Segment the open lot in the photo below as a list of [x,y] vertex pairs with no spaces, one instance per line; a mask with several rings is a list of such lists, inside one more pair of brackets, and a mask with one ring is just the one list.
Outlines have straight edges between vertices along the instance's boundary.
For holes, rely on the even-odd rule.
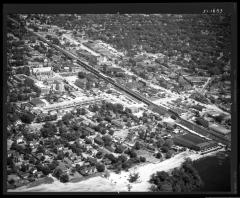
[[127,136],[129,131],[127,130],[129,129],[124,129],[126,130],[117,130],[114,132],[114,136],[120,138],[125,139]]
[[147,162],[154,163],[159,163],[161,160],[154,157],[153,155],[154,154],[146,150],[142,149],[138,150],[136,152],[138,156],[142,156],[145,157]]

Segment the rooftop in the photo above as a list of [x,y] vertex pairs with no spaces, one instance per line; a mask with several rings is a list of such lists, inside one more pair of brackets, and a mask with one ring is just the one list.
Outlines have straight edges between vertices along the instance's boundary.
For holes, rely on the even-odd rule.
[[215,124],[212,124],[208,127],[211,129],[217,132],[221,133],[225,135],[231,132],[231,130],[225,128],[219,125]]
[[34,105],[41,104],[46,104],[40,99],[38,98],[34,98],[29,102]]
[[31,68],[33,69],[33,73],[40,72],[40,73],[49,72],[51,71],[51,67],[42,67],[40,68]]

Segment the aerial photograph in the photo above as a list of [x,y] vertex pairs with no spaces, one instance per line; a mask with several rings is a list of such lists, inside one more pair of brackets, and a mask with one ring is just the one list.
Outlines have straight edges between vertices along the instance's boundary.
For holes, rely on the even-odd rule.
[[6,181],[7,192],[169,192],[175,193],[195,192],[231,192],[231,108],[232,104],[231,93],[232,41],[231,14],[223,13],[217,8],[212,14],[148,14],[144,13],[78,14],[8,14],[6,18],[6,104]]

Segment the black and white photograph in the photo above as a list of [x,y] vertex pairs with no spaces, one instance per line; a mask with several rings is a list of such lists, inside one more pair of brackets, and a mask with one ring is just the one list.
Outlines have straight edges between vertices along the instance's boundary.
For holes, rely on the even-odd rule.
[[232,192],[231,165],[233,131],[233,100],[232,89],[234,81],[233,71],[233,52],[233,13],[227,12],[221,7],[208,7],[197,13],[134,12],[78,13],[39,13],[7,13],[5,17],[5,93],[5,138],[6,152],[5,181],[6,191],[11,193],[28,192],[130,192],[189,193]]

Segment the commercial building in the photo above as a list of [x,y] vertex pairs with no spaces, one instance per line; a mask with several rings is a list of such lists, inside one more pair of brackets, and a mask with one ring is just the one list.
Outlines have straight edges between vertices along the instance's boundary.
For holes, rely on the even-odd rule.
[[45,85],[46,83],[47,85],[50,84],[54,83],[54,81],[63,81],[63,78],[56,76],[48,78],[43,81]]
[[174,144],[181,146],[187,147],[194,150],[199,151],[207,149],[212,147],[216,147],[218,144],[214,141],[209,141],[199,136],[192,134],[188,133],[183,135],[177,136],[173,138]]
[[116,75],[124,75],[125,73],[121,68],[117,67],[108,67],[107,70],[108,73]]
[[133,113],[138,113],[139,111],[139,107],[137,106],[132,105],[128,107],[131,111]]
[[53,76],[54,72],[53,72],[51,67],[43,67],[39,68],[32,68],[32,74],[36,76],[35,77],[39,80],[43,80],[45,79]]
[[43,101],[38,98],[35,98],[30,101],[30,102],[33,106],[38,107],[43,107],[47,105],[43,102]]
[[226,135],[230,133],[232,131],[230,130],[225,128],[219,125],[215,124],[211,124],[209,127],[209,128],[218,133],[222,135]]
[[76,51],[77,54],[81,57],[82,57],[88,61],[93,64],[96,64],[98,59],[96,59],[100,56],[95,56],[93,55],[89,52],[88,51],[79,49],[79,50]]

